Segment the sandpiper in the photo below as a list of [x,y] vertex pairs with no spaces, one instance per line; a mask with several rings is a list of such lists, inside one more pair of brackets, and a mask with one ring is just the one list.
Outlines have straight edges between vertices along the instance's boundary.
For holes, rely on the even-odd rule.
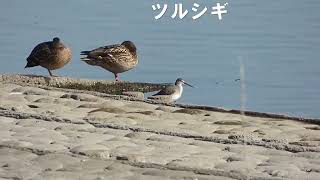
[[81,58],[83,61],[90,65],[97,66],[99,66],[113,73],[117,82],[119,80],[119,76],[118,74],[129,70],[133,68],[138,64],[137,51],[136,47],[133,42],[129,41],[125,41],[121,44],[118,44],[101,47],[90,51],[83,51],[82,50],[81,55],[86,55],[86,57]]
[[175,83],[176,84],[167,86],[163,89],[157,93],[148,98],[148,99],[161,100],[161,101],[174,102],[178,100],[181,96],[183,91],[183,85],[187,85],[191,87],[193,87],[193,86],[184,81],[182,78],[178,78]]
[[62,43],[58,37],[54,37],[52,41],[44,42],[39,44],[33,49],[31,53],[27,59],[27,64],[24,68],[34,67],[39,65],[47,69],[51,77],[52,75],[51,70],[53,70],[61,68],[65,65],[71,61],[72,55],[71,49],[67,47]]

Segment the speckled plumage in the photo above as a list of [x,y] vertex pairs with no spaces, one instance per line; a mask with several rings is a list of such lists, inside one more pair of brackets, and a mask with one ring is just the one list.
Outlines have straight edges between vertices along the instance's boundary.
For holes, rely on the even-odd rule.
[[51,41],[45,42],[39,44],[33,49],[31,53],[27,59],[27,65],[24,67],[27,68],[37,66],[41,66],[47,69],[48,70],[50,75],[52,76],[52,74],[50,70],[53,70],[61,68],[65,65],[71,61],[72,55],[71,49],[67,47],[62,43],[61,42],[59,38],[55,38]]
[[129,70],[133,68],[137,65],[138,61],[136,49],[135,45],[130,41],[125,41],[121,44],[111,45],[98,48],[91,51],[83,51],[82,50],[81,55],[86,55],[86,57],[82,58],[84,62],[85,62],[90,65],[97,66],[99,66],[115,74],[116,80],[118,80],[118,73],[122,73]]
[[176,84],[167,86],[151,97],[148,98],[151,99],[162,99],[160,98],[165,97],[167,101],[172,102],[177,100],[182,96],[183,90],[183,84],[185,84],[191,87],[194,87],[183,80],[184,79],[178,78],[175,83]]
[[163,89],[161,90],[157,93],[152,96],[163,95],[169,95],[182,94],[183,88],[182,90],[182,86],[176,85],[171,85],[167,86]]

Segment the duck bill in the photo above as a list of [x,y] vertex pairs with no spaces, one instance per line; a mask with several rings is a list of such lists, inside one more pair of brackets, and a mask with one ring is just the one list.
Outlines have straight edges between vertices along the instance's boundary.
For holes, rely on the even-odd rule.
[[184,84],[193,88],[195,87],[185,82],[184,83]]

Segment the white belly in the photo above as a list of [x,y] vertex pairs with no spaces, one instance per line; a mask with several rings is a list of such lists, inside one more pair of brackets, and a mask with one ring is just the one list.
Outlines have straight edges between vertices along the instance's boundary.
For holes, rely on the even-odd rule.
[[178,94],[174,94],[172,97],[172,101],[174,101],[178,100],[181,96]]
[[177,100],[181,97],[183,90],[182,85],[179,89],[179,91],[173,94],[172,97],[172,101],[176,101]]

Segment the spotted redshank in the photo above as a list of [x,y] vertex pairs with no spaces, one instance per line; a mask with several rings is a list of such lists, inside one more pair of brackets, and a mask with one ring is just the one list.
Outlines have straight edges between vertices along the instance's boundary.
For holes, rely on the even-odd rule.
[[44,42],[39,44],[33,49],[31,53],[27,59],[27,65],[24,67],[27,68],[37,66],[41,66],[47,69],[51,77],[52,75],[51,70],[53,70],[61,68],[65,65],[71,61],[72,55],[71,49],[67,47],[61,42],[59,38],[55,37],[52,41]]
[[183,85],[187,85],[188,86],[193,87],[193,86],[184,81],[182,78],[178,78],[175,83],[176,84],[167,86],[163,89],[157,93],[150,97],[147,98],[150,99],[159,100],[169,102],[174,102],[178,100],[182,95],[183,91]]
[[125,41],[121,44],[118,44],[101,47],[90,51],[83,51],[82,50],[81,55],[85,55],[86,57],[81,58],[83,61],[90,65],[97,66],[99,66],[113,73],[117,82],[119,80],[119,76],[118,74],[129,70],[135,67],[138,63],[137,52],[136,47],[133,42],[129,41]]

